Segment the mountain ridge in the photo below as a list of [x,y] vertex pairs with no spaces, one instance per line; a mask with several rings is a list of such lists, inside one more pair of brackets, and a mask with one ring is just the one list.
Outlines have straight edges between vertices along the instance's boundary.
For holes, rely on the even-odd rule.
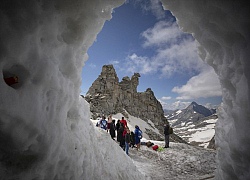
[[[213,137],[214,135],[214,128],[218,118],[217,114],[215,109],[209,109],[203,106],[196,103],[197,102],[193,102],[186,108],[181,110],[177,110],[172,113],[168,114],[165,114],[168,120],[173,127],[176,134],[182,138],[187,142],[190,144],[205,147],[216,149],[215,148]],[[207,145],[210,144],[209,146]]]

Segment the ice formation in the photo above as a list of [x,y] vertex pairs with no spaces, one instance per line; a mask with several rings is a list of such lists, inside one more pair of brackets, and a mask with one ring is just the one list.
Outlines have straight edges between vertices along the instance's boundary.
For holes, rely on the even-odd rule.
[[216,130],[216,143],[218,147],[218,163],[216,175],[216,179],[250,179],[250,156],[249,152],[250,146],[250,138],[249,134],[250,124],[250,98],[249,94],[250,78],[250,63],[249,59],[250,53],[249,38],[249,23],[250,25],[249,14],[250,10],[248,1],[190,1],[162,0],[164,8],[170,10],[177,19],[177,22],[183,31],[192,33],[194,37],[201,45],[200,52],[201,58],[214,68],[219,77],[223,93],[223,107],[219,115],[219,119]]
[[[121,148],[104,135],[100,136],[100,133],[96,133],[90,120],[89,107],[87,103],[79,100],[82,67],[87,58],[87,50],[96,38],[97,34],[102,28],[105,21],[110,19],[113,8],[122,5],[122,0],[81,0],[59,0],[49,1],[45,0],[37,1],[29,0],[25,1],[11,0],[1,1],[0,12],[0,32],[1,36],[0,47],[0,68],[1,72],[0,85],[0,167],[1,179],[21,179],[25,180],[32,179],[65,179],[69,180],[92,179],[104,179],[108,177],[115,180],[120,179],[143,179],[143,175],[137,171],[136,167],[128,157],[121,152]],[[121,166],[109,166],[118,158],[125,163]],[[6,83],[6,79],[18,76],[18,83]],[[110,145],[103,149],[105,143]]]
[[[88,104],[79,100],[82,67],[87,59],[87,50],[92,44],[105,21],[111,18],[112,9],[122,4],[123,0],[43,0],[33,1],[3,0],[0,7],[0,68],[1,72],[0,85],[0,175],[4,179],[97,179],[104,176],[113,179],[144,179],[143,175],[138,172],[135,167],[125,154],[120,154],[120,149],[112,142],[101,141],[105,136],[95,132],[89,118]],[[248,56],[250,51],[249,46],[249,5],[241,1],[190,1],[162,0],[165,8],[171,10],[178,20],[178,24],[186,31],[191,32],[201,45],[200,52],[203,59],[214,68],[219,77],[223,90],[223,101],[224,105],[220,115],[216,131],[216,142],[219,147],[216,179],[250,179],[250,168],[249,163],[250,135],[248,137],[250,100],[249,93],[250,76]],[[18,84],[7,85],[4,79],[13,77],[18,76]],[[113,162],[114,157],[124,161],[123,166],[110,166],[109,162]],[[106,142],[110,145],[103,149]]]

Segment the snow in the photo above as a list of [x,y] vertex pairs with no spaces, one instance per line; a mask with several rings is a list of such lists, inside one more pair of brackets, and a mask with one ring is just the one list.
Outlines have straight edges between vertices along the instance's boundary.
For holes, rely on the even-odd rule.
[[178,110],[176,113],[176,115],[180,114],[182,111],[183,110]]
[[245,1],[200,1],[190,0],[192,1],[161,0],[165,9],[170,10],[177,19],[179,25],[183,31],[191,33],[200,45],[199,52],[202,59],[213,67],[219,78],[222,88],[223,105],[218,114],[219,118],[217,123],[215,141],[218,148],[218,159],[216,179],[250,179],[250,158],[249,154],[250,144],[250,136],[247,136],[250,126],[249,115],[250,99],[249,95],[250,79],[249,67],[250,68],[249,54],[250,50],[249,41],[249,4]]
[[205,129],[207,130],[196,131],[193,135],[192,133],[192,137],[188,140],[191,142],[193,141],[198,142],[204,142],[204,141],[206,142],[211,140],[215,133],[215,130],[213,129]]
[[[131,150],[131,158],[112,140],[106,132],[96,128],[90,120],[89,104],[79,98],[81,79],[81,70],[88,57],[87,52],[101,30],[105,21],[111,19],[112,9],[119,6],[125,1],[117,0],[95,1],[91,0],[29,1],[6,0],[1,2],[0,13],[0,32],[1,36],[0,47],[0,68],[1,72],[0,85],[0,158],[0,173],[2,179],[18,179],[22,180],[37,179],[69,179],[73,180],[86,179],[146,179],[152,177],[152,179],[205,179],[206,173],[212,178],[214,170],[214,152],[182,144],[170,144],[172,148],[168,149],[161,153],[143,149],[138,152]],[[184,31],[191,32],[200,44],[200,54],[203,59],[214,68],[219,77],[222,86],[223,98],[223,105],[218,114],[219,118],[216,129],[216,143],[218,147],[216,179],[250,179],[250,158],[249,154],[250,144],[250,136],[246,136],[250,128],[249,105],[250,67],[248,59],[250,50],[248,25],[249,21],[249,6],[242,1],[192,1],[162,0],[164,7],[170,9],[177,18],[179,24]],[[3,78],[16,74],[19,78],[19,83],[8,87]],[[139,124],[143,129],[147,127],[144,123]],[[137,122],[131,122],[131,128]]]
[[[138,169],[145,177],[145,179],[164,180],[162,179],[171,180],[190,179],[195,180],[209,178],[213,178],[215,170],[215,151],[192,146],[185,144],[176,143],[170,142],[170,148],[166,149],[162,151],[155,151],[150,147],[144,146],[146,145],[141,145],[141,150],[137,151],[134,147],[129,149],[129,156]],[[129,124],[131,123],[136,124],[142,127],[145,121],[135,117],[129,115],[128,121],[128,127],[133,131],[135,130],[134,125]],[[155,144],[161,147],[165,145],[165,141],[157,141],[148,139],[144,137],[141,142],[146,142],[150,141]],[[122,115],[119,113],[112,116],[114,120],[121,119]],[[100,132],[109,136],[107,132],[98,127],[94,127]],[[159,131],[151,127],[146,127],[157,133]],[[94,126],[98,120],[91,120]],[[117,146],[121,149],[118,145],[117,141]],[[122,152],[124,154],[126,153]]]
[[[133,129],[135,129],[135,125],[138,125],[140,129],[141,129],[143,133],[144,132],[147,130],[145,129],[150,129],[156,133],[159,134],[159,130],[155,128],[155,126],[152,121],[148,120],[148,122],[147,123],[139,118],[133,116],[129,114],[128,115],[128,119],[125,118],[127,121],[129,125],[128,124],[129,129],[135,130]],[[122,117],[125,116],[120,113],[119,113],[117,114],[116,114],[112,116],[116,121]],[[143,138],[149,139],[149,136],[145,133],[143,134]]]
[[[187,142],[192,144],[198,142],[198,146],[206,148],[208,146],[209,142],[213,137],[215,134],[215,126],[218,119],[207,119],[198,124],[195,124],[192,122],[191,121],[186,123],[185,122],[181,123],[181,126],[173,126],[175,134],[176,134],[182,138]],[[171,120],[170,124],[172,122]]]

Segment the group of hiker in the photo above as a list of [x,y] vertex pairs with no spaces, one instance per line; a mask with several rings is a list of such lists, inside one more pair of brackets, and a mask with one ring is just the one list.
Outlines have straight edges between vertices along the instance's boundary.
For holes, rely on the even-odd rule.
[[97,122],[96,126],[97,126],[109,132],[112,139],[115,140],[115,136],[116,138],[116,139],[119,143],[120,147],[125,151],[128,156],[129,154],[129,147],[136,148],[138,151],[140,148],[140,144],[142,136],[142,132],[137,124],[136,126],[135,124],[135,130],[133,131],[130,130],[127,123],[127,121],[123,116],[120,120],[119,119],[115,125],[115,120],[112,119],[112,115],[109,115],[107,121],[105,115],[104,117],[103,115],[101,120]]
[[[115,140],[115,136],[117,141],[118,141],[120,146],[126,153],[128,156],[129,147],[133,147],[132,148],[136,147],[137,150],[139,150],[141,145],[142,133],[138,125],[135,125],[135,129],[134,131],[130,131],[130,130],[127,123],[123,116],[115,125],[115,120],[112,119],[111,113],[108,117],[108,121],[104,115],[101,120],[97,122],[96,126],[97,126],[109,132],[112,139]],[[168,123],[165,123],[164,126],[165,144],[164,148],[169,148],[169,135],[173,133],[171,128]],[[156,150],[160,147],[157,145],[155,145],[149,141],[150,142],[144,143],[143,141],[142,145],[146,145],[149,147],[153,146],[152,147],[153,150]]]

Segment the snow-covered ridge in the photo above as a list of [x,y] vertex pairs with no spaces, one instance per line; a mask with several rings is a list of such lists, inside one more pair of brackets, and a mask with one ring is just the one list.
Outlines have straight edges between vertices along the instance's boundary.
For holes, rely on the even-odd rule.
[[[189,123],[182,123],[181,125],[177,126],[173,126],[174,130],[175,133],[182,138],[187,142],[191,144],[200,146],[206,148],[215,134],[215,126],[218,119],[214,116],[212,116],[211,119],[208,119],[203,121],[199,123],[187,122]],[[170,124],[174,124],[177,120],[169,120]]]
[[[166,115],[167,118],[173,128],[175,133],[182,138],[187,142],[193,145],[197,145],[203,147],[207,147],[213,137],[215,133],[215,125],[218,119],[217,115],[216,114],[206,117],[206,115],[211,114],[216,111],[214,110],[210,110],[201,105],[196,104],[198,103],[192,102],[187,108],[182,110],[178,110],[173,113]],[[205,114],[200,114],[203,113]]]

